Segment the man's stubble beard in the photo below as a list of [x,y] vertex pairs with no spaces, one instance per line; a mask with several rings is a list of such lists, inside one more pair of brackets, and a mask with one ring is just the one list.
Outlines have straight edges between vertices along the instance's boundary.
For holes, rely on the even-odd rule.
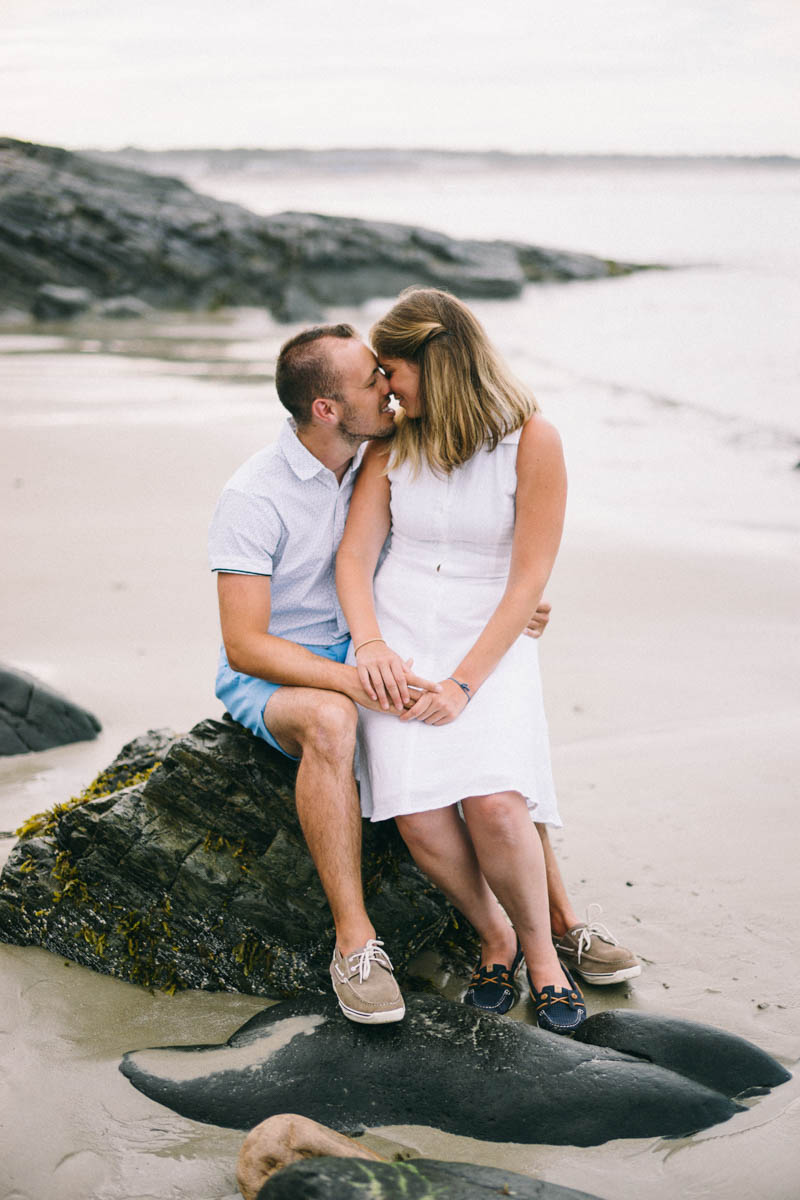
[[376,429],[369,429],[359,428],[359,422],[355,416],[353,407],[343,401],[343,412],[338,429],[340,437],[349,445],[356,449],[363,443],[370,440],[386,440],[394,435],[394,424]]

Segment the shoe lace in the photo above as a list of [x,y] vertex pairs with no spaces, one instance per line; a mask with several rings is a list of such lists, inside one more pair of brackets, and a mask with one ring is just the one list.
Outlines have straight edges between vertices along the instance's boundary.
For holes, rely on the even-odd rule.
[[593,935],[613,945],[619,944],[615,936],[608,930],[607,926],[595,918],[601,916],[603,909],[599,903],[593,902],[586,909],[586,923],[582,926],[578,937],[577,958],[579,964],[583,953],[590,950]]
[[480,966],[474,970],[470,980],[470,987],[482,986],[489,983],[505,987],[510,986],[510,974],[509,969],[501,964],[494,964],[492,967]]
[[564,1004],[571,1010],[579,1008],[582,1002],[580,996],[574,992],[568,992],[564,989],[557,990],[552,987],[545,987],[539,995],[546,997],[537,1004],[537,1012],[545,1008],[551,1009],[558,1004]]
[[353,970],[358,970],[359,978],[359,983],[363,983],[370,976],[372,963],[376,962],[392,971],[392,967],[389,957],[382,948],[383,942],[377,939],[370,939],[362,949],[349,956],[348,963]]

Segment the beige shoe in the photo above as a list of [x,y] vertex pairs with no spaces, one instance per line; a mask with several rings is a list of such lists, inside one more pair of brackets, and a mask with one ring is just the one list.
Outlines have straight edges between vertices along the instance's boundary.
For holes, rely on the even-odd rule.
[[330,970],[333,985],[341,1010],[347,1018],[355,1022],[374,1024],[397,1022],[405,1016],[405,1004],[393,974],[392,965],[379,940],[370,939],[364,947],[347,956],[342,955],[338,949],[334,949]]
[[595,919],[602,911],[600,904],[590,904],[587,910],[587,921],[574,927],[563,935],[553,939],[558,956],[571,971],[581,976],[586,982],[598,986],[613,984],[637,977],[641,972],[641,963],[631,951],[619,945],[616,939],[605,926]]

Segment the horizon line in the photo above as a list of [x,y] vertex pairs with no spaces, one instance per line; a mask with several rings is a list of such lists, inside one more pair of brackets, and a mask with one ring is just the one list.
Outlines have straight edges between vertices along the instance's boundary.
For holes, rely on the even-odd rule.
[[222,146],[218,145],[153,147],[130,143],[116,148],[89,146],[75,147],[76,152],[110,154],[133,152],[149,154],[198,154],[209,153],[232,154],[305,154],[309,155],[338,154],[421,154],[457,157],[495,157],[513,159],[624,159],[647,160],[729,160],[750,161],[777,160],[800,164],[800,155],[784,151],[737,152],[733,151],[636,151],[622,150],[588,151],[511,150],[496,147],[482,148],[459,148],[436,146],[410,146],[375,145],[365,146],[240,145]]

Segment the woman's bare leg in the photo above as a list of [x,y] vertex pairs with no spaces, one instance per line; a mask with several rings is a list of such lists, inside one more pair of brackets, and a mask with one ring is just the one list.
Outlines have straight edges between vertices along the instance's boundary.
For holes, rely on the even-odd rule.
[[469,797],[462,801],[465,820],[480,869],[489,886],[510,918],[523,948],[531,981],[537,991],[548,985],[563,988],[566,982],[551,939],[545,854],[539,834],[532,824],[524,798],[518,792],[502,792],[497,794]]
[[516,949],[516,940],[507,918],[482,873],[471,841],[463,820],[459,815],[455,804],[442,809],[395,817],[396,824],[413,858],[422,871],[435,883],[451,902],[473,925],[481,941],[481,961],[485,966],[500,963],[510,966]]

